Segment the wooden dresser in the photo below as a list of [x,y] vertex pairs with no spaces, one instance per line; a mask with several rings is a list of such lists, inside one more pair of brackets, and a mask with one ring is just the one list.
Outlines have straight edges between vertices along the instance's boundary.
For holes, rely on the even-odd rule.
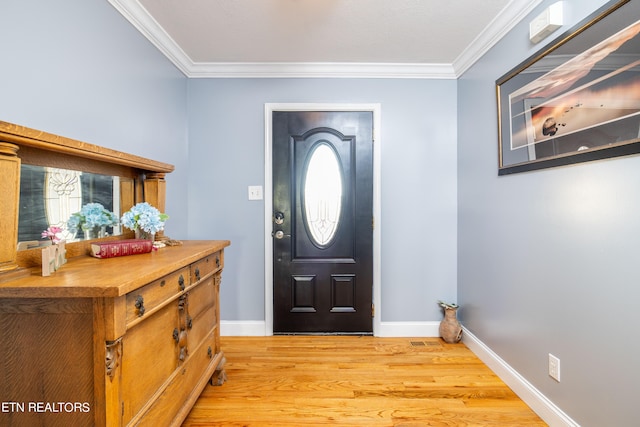
[[39,268],[33,269],[31,276],[0,283],[0,426],[124,426],[133,425],[161,427],[180,425],[207,383],[217,384],[224,381],[224,356],[219,343],[219,289],[224,261],[224,249],[230,241],[185,241],[183,245],[162,248],[151,253],[107,259],[98,259],[87,256],[76,256],[49,277],[41,277]]

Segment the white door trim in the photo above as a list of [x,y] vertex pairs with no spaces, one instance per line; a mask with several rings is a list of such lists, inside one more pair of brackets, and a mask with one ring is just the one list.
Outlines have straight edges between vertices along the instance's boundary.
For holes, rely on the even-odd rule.
[[273,275],[272,216],[272,115],[273,111],[371,111],[373,115],[373,136],[374,140],[373,153],[373,211],[374,219],[373,242],[373,301],[375,305],[373,320],[373,332],[376,337],[379,333],[381,324],[381,209],[380,197],[381,193],[380,176],[381,132],[381,104],[336,104],[314,103],[265,103],[265,166],[264,188],[265,252],[265,336],[273,336]]

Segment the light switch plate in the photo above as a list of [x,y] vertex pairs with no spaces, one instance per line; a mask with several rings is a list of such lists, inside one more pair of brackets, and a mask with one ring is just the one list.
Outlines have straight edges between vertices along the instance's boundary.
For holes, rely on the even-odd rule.
[[262,200],[263,198],[263,187],[261,186],[249,186],[248,189],[248,199],[251,200]]

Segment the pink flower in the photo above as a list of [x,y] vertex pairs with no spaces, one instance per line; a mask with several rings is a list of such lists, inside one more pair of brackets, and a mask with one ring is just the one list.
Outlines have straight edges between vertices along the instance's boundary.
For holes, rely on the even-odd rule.
[[58,243],[62,240],[61,238],[62,228],[55,226],[51,226],[42,232],[42,238],[48,238],[52,241],[53,245]]

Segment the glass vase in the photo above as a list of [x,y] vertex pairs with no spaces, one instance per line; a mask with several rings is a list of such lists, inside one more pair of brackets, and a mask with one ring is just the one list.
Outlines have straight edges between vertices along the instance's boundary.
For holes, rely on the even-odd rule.
[[135,238],[137,239],[141,239],[154,241],[155,239],[155,233],[146,231],[136,227],[135,232]]
[[83,229],[84,233],[85,240],[90,240],[99,238],[107,236],[106,235],[106,226],[95,226],[85,229]]

